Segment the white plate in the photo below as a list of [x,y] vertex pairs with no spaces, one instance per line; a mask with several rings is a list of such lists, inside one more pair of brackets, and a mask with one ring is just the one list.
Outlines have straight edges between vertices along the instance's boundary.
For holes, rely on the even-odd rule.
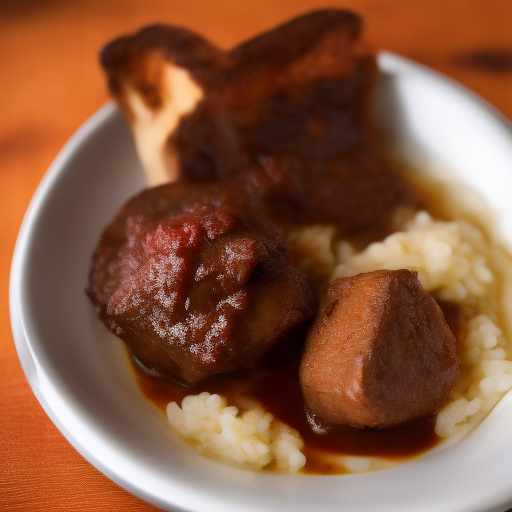
[[[469,436],[450,448],[436,450],[397,468],[373,473],[339,476],[286,475],[239,470],[210,461],[191,451],[175,439],[158,412],[140,394],[130,373],[121,342],[106,332],[94,316],[91,305],[84,294],[90,257],[100,233],[122,202],[144,186],[144,179],[129,129],[115,106],[108,105],[91,118],[72,138],[54,162],[34,196],[20,232],[12,266],[10,296],[12,324],[19,357],[31,387],[47,414],[71,443],[87,460],[128,491],[166,510],[189,510],[199,512],[374,511],[501,512],[512,505],[512,393],[508,394]],[[379,55],[381,78],[376,98],[376,120],[400,155],[415,166],[452,170],[462,180],[478,189],[499,212],[498,228],[512,245],[512,129],[509,123],[484,102],[460,86],[431,71],[390,53]]]

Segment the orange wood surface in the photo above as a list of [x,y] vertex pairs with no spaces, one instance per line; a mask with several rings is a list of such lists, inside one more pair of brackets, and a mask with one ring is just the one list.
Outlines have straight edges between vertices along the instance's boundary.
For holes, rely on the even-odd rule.
[[164,22],[186,26],[203,34],[221,46],[226,48],[291,17],[315,8],[330,6],[348,7],[362,14],[366,21],[366,38],[377,47],[397,52],[441,71],[472,89],[512,119],[512,0],[353,0],[321,2],[310,0],[39,0],[1,0],[0,5],[0,316],[0,465],[0,511],[92,511],[157,510],[117,486],[88,463],[73,449],[48,418],[31,392],[18,360],[11,333],[8,309],[8,289],[9,269],[16,237],[25,211],[38,184],[55,155],[80,124],[108,100],[104,79],[99,69],[97,55],[102,44],[119,34],[132,31],[145,23]]

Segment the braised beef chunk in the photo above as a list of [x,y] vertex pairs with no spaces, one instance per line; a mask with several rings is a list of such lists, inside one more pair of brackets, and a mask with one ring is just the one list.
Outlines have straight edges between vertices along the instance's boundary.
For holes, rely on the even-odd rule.
[[368,426],[383,428],[396,426],[437,412],[458,376],[459,364],[456,354],[455,340],[438,305],[422,287],[415,272],[407,270],[383,270],[336,280],[331,284],[322,302],[319,313],[309,334],[300,368],[301,386],[308,411],[329,425],[346,424],[359,427]]
[[260,358],[286,338],[286,334],[313,313],[311,293],[303,276],[287,262],[287,251],[277,231],[249,214],[235,214],[222,199],[223,193],[206,186],[207,194],[202,198],[197,186],[192,195],[185,184],[172,184],[149,190],[132,199],[104,232],[93,257],[88,293],[100,318],[110,330],[125,342],[138,360],[148,368],[188,384],[193,384],[214,373],[227,372],[256,365]]

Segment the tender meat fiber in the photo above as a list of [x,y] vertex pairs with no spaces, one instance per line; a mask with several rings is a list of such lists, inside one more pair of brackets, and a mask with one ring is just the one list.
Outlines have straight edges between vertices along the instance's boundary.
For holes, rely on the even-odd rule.
[[342,235],[364,229],[377,230],[388,223],[396,206],[415,203],[414,194],[384,158],[374,138],[371,126],[371,98],[377,74],[375,55],[360,39],[362,23],[357,15],[345,10],[323,10],[304,15],[225,52],[187,29],[162,25],[147,27],[134,35],[120,38],[108,44],[102,52],[102,64],[108,76],[110,89],[132,125],[141,157],[152,183],[184,179],[198,182],[231,180],[245,174],[246,182],[256,184],[255,192],[277,221],[335,224]]
[[261,166],[253,168],[248,174],[246,187],[255,204],[261,204],[266,214],[276,224],[286,231],[289,226],[296,227],[301,224],[330,224],[336,227],[339,235],[360,237],[365,240],[378,240],[387,234],[397,207],[413,203],[412,195],[403,181],[394,173],[389,165],[376,149],[369,143],[345,152],[341,158],[336,156],[318,161],[286,156],[261,158]]
[[300,371],[301,384],[306,405],[311,416],[328,425],[347,424],[358,427],[369,426],[383,428],[392,427],[438,412],[459,374],[459,364],[456,354],[456,341],[445,321],[443,313],[432,298],[421,286],[416,273],[408,270],[382,270],[333,281],[322,302],[318,316],[308,336]]
[[277,231],[250,215],[236,214],[224,200],[225,190],[209,186],[202,188],[179,183],[148,190],[130,201],[104,232],[93,257],[88,293],[100,318],[110,330],[125,342],[138,360],[148,368],[188,384],[193,384],[214,373],[227,372],[256,365],[259,359],[285,341],[288,333],[301,322],[312,315],[310,290],[303,276],[287,262],[287,251]]

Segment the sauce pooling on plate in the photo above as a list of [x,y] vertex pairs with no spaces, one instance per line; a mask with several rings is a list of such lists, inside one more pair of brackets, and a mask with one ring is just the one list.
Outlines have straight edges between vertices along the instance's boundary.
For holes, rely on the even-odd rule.
[[[436,446],[442,439],[434,433],[435,415],[426,417],[409,424],[389,429],[359,428],[344,426],[328,429],[313,429],[305,410],[299,379],[299,367],[301,359],[304,332],[296,332],[297,342],[295,349],[277,364],[250,371],[227,375],[217,375],[192,387],[186,387],[175,381],[150,374],[129,352],[129,359],[138,387],[145,397],[164,413],[169,402],[180,403],[186,396],[196,394],[204,391],[225,396],[230,404],[241,408],[255,401],[265,410],[271,413],[282,422],[297,430],[304,442],[303,452],[306,456],[306,464],[302,472],[310,474],[340,474],[348,472],[344,466],[334,463],[332,455],[350,455],[383,457],[387,459],[406,460],[420,455]],[[456,339],[460,336],[459,309],[454,303],[438,302]]]
[[296,350],[280,363],[270,367],[237,374],[216,376],[193,387],[186,387],[174,381],[152,375],[143,369],[132,356],[130,359],[139,389],[151,402],[164,412],[168,403],[174,401],[180,405],[183,397],[206,391],[212,394],[216,393],[226,397],[230,405],[235,405],[241,409],[243,404],[251,403],[251,399],[255,400],[267,411],[272,413],[275,417],[298,431],[304,442],[303,452],[306,456],[306,464],[302,471],[311,474],[341,474],[347,472],[343,466],[333,463],[332,455],[355,455],[383,457],[398,460],[404,460],[422,454],[436,445],[441,439],[434,433],[435,415],[427,417],[410,424],[390,429],[360,428],[341,426],[317,433],[312,429],[305,410],[298,375],[301,354],[301,350]]

